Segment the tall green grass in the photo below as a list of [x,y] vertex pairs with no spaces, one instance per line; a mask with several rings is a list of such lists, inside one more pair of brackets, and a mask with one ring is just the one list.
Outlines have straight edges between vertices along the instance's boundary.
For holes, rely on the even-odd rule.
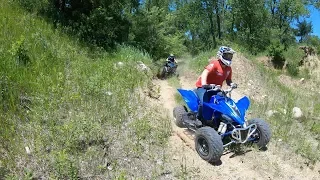
[[[137,61],[143,61],[147,66],[152,67],[150,56],[130,47],[119,46],[117,51],[113,53],[108,53],[98,48],[87,47],[76,40],[65,35],[44,20],[21,9],[14,2],[2,0],[0,8],[0,101],[0,142],[0,177],[10,179],[36,178],[70,179],[104,177],[110,179],[119,177],[152,178],[157,177],[169,168],[166,164],[167,155],[165,150],[167,138],[170,134],[170,123],[160,115],[162,110],[148,105],[143,95],[139,94],[139,88],[144,88],[150,81],[150,74],[137,68]],[[26,154],[26,146],[31,150],[30,154]],[[159,159],[164,163],[153,163]]]

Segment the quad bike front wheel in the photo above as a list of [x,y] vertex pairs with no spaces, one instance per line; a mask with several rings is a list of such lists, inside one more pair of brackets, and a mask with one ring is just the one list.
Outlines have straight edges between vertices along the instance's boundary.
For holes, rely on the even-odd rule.
[[160,77],[161,79],[165,79],[166,78],[166,74],[167,70],[166,67],[163,67],[160,73]]
[[195,146],[196,150],[200,157],[208,162],[213,163],[219,161],[223,153],[224,148],[223,147],[223,143],[221,137],[213,128],[209,127],[202,127],[197,130],[195,136]]
[[252,119],[248,121],[249,125],[254,124],[258,125],[257,126],[256,132],[251,136],[255,139],[253,142],[256,143],[259,149],[265,148],[266,146],[269,142],[271,138],[271,131],[269,125],[264,120],[255,118],[257,119]]
[[179,127],[181,128],[185,127],[183,121],[183,113],[184,115],[187,111],[185,107],[180,105],[180,106],[175,107],[173,110],[173,115],[175,120],[175,124]]

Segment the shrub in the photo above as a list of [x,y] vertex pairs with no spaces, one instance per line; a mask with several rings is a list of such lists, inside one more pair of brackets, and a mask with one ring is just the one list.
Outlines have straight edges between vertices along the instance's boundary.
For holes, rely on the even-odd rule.
[[299,65],[301,61],[302,61],[304,56],[304,52],[301,50],[296,46],[290,46],[287,51],[284,52],[283,55],[285,59],[287,62],[287,69],[288,73],[292,76],[297,76],[299,73]]
[[272,62],[274,67],[278,69],[284,68],[283,67],[285,62],[285,58],[283,54],[285,50],[283,49],[285,48],[279,41],[275,41],[271,43],[271,44],[268,48],[268,56],[272,57]]

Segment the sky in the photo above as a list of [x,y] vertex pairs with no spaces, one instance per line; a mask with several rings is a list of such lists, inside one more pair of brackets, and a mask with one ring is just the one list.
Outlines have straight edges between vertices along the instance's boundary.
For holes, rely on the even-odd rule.
[[312,35],[317,35],[320,39],[320,10],[318,10],[313,7],[309,7],[310,13],[310,18],[306,19],[310,22],[311,20],[313,27],[313,31]]

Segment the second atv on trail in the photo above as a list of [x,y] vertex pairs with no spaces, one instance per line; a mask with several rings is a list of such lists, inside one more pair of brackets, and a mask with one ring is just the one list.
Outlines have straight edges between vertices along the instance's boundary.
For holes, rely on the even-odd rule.
[[173,115],[177,126],[183,128],[185,127],[195,132],[195,149],[201,158],[209,162],[218,162],[223,154],[224,148],[232,144],[256,143],[259,148],[265,148],[271,137],[271,131],[269,125],[264,120],[256,118],[247,121],[245,116],[250,104],[250,99],[246,96],[242,97],[239,101],[235,102],[231,99],[231,91],[236,87],[231,87],[230,89],[224,90],[219,86],[211,85],[206,87],[206,91],[219,91],[216,95],[212,96],[208,103],[204,102],[203,104],[202,113],[203,119],[197,119],[198,108],[200,101],[194,90],[177,89],[188,106],[178,106],[173,109]]
[[174,75],[178,76],[177,70],[177,66],[179,66],[175,63],[171,62],[166,62],[163,66],[160,73],[160,77],[161,79],[165,79],[170,76]]

